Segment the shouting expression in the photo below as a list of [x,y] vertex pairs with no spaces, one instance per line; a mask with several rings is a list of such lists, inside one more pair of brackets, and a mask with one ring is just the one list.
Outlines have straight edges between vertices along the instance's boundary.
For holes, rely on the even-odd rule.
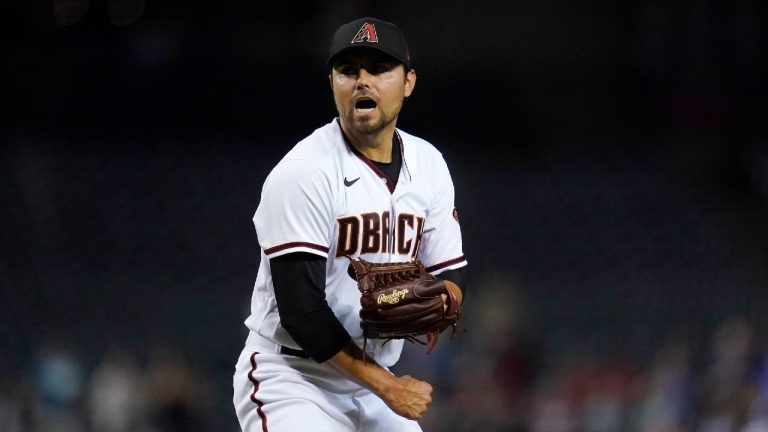
[[410,96],[415,85],[416,75],[413,69],[406,71],[404,66],[395,59],[376,50],[360,49],[344,53],[334,62],[330,77],[330,81],[337,110],[342,121],[354,132],[363,135],[371,135],[394,126],[405,97]]

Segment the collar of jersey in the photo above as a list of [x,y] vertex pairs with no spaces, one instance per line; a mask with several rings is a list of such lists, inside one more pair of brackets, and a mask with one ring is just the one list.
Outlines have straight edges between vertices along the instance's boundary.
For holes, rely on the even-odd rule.
[[[352,145],[351,144],[341,128],[340,121],[337,117],[336,119],[336,123],[340,133],[343,138],[344,142],[351,151],[373,171],[376,175],[384,180],[390,193],[394,193],[395,189],[395,182],[387,175],[366,156]],[[409,182],[411,178],[411,174],[406,161],[403,140],[396,128],[393,138],[393,144],[398,143],[400,149],[402,164],[401,171],[403,168]]]

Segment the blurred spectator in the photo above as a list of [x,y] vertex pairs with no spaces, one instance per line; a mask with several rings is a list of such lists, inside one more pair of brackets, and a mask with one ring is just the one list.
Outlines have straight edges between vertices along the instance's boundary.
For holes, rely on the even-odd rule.
[[210,398],[207,383],[187,362],[182,353],[173,348],[164,348],[156,351],[152,354],[146,375],[146,388],[148,392],[148,412],[150,425],[158,431],[168,432],[185,431],[201,431],[206,429],[203,423]]
[[582,406],[582,430],[594,432],[621,432],[626,430],[626,424],[629,408],[631,389],[634,380],[633,369],[628,363],[617,361],[595,369],[591,378]]
[[140,430],[145,419],[146,397],[141,388],[141,374],[129,353],[118,351],[112,351],[106,355],[104,359],[93,372],[89,384],[87,399],[87,405],[90,423],[92,430],[100,432],[124,432]]
[[755,389],[754,398],[750,406],[747,422],[740,432],[757,432],[768,431],[768,353],[764,353],[757,370],[754,385]]
[[755,355],[752,327],[743,318],[733,318],[723,322],[713,336],[711,349],[712,360],[701,379],[701,390],[699,398],[701,418],[698,431],[703,432],[730,432],[735,430],[746,421],[753,392],[750,382],[753,377]]
[[534,397],[529,422],[531,432],[577,432],[578,417],[576,412],[566,396],[559,392],[545,391]]
[[21,394],[23,390],[19,384],[10,379],[4,379],[0,376],[0,425],[3,431],[12,432],[23,432],[28,430],[26,423],[26,411],[25,403],[27,399],[26,395]]
[[76,355],[62,342],[50,342],[39,350],[37,357],[33,362],[33,386],[35,393],[35,402],[32,421],[34,430],[49,432],[80,432],[86,429],[82,417],[80,404],[84,385],[85,371]]
[[635,408],[635,415],[631,421],[632,429],[641,432],[683,432],[692,430],[693,392],[692,388],[694,379],[689,363],[689,346],[682,341],[673,341],[657,353],[656,358],[650,370],[641,376],[638,380],[638,398]]

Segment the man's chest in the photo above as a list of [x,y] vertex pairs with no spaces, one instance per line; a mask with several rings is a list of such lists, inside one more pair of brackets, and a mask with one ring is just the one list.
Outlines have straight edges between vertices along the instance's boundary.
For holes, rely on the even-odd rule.
[[361,176],[357,178],[345,178],[343,192],[338,198],[335,211],[334,244],[336,257],[370,254],[398,255],[404,258],[415,257],[429,210],[430,202],[427,189],[414,183],[400,183],[392,193],[381,178],[373,176]]

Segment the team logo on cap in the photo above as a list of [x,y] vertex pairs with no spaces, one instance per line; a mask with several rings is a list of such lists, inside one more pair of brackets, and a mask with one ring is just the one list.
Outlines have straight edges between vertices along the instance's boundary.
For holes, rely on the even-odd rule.
[[364,23],[352,40],[351,43],[359,43],[363,42],[378,43],[378,39],[375,27],[373,23]]

